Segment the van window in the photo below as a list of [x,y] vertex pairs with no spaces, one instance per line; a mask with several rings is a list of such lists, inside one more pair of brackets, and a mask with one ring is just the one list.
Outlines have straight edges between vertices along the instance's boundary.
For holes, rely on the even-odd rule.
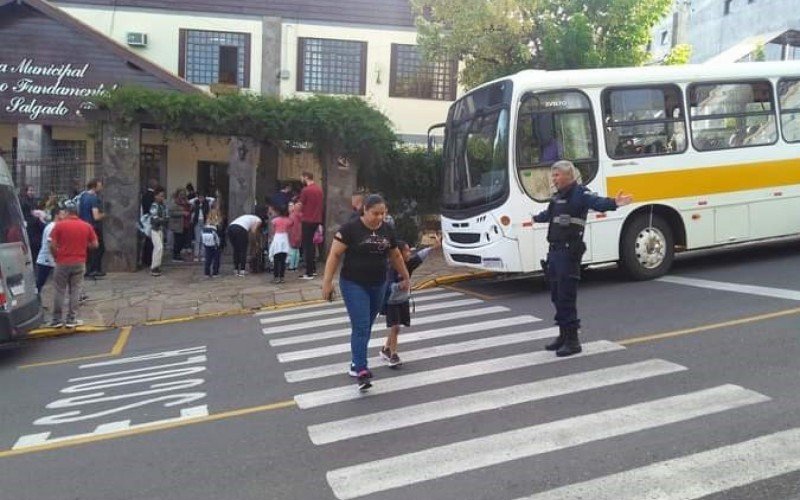
[[24,228],[22,215],[19,209],[17,198],[12,186],[8,185],[0,184],[0,244],[13,243],[23,241]]

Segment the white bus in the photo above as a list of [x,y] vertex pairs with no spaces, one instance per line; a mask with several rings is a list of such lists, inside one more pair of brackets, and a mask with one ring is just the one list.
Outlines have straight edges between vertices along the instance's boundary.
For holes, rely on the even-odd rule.
[[447,263],[509,273],[537,272],[547,252],[547,224],[534,224],[530,217],[545,208],[551,193],[548,169],[556,159],[571,159],[582,172],[583,183],[599,194],[612,197],[621,190],[634,196],[634,203],[614,212],[589,214],[585,235],[587,247],[583,264],[616,262],[636,280],[662,276],[670,267],[676,251],[698,249],[800,233],[800,62],[763,62],[713,66],[693,65],[544,72],[529,70],[484,85],[464,95],[451,106],[445,126],[442,214],[443,245]]

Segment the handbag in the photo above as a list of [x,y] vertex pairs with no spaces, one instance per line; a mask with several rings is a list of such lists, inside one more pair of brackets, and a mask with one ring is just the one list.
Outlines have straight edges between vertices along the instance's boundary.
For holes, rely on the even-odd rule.
[[395,305],[402,304],[410,300],[411,295],[409,290],[402,290],[399,285],[400,284],[395,282],[390,284],[390,292],[389,297],[387,300],[387,304],[391,305]]
[[312,240],[313,244],[318,245],[322,244],[324,241],[324,235],[321,224],[315,232]]

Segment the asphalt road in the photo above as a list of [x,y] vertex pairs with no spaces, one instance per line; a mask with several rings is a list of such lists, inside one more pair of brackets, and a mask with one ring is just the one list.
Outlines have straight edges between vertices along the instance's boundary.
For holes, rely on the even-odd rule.
[[0,348],[0,499],[166,499],[508,499],[797,499],[800,495],[800,244],[795,241],[686,256],[664,280],[626,282],[614,268],[586,270],[579,298],[585,353],[561,360],[541,349],[552,335],[550,299],[540,279],[470,282],[417,294],[413,325],[401,335],[402,368],[393,369],[374,363],[375,388],[361,396],[346,373],[349,347],[346,319],[339,304],[27,342]]

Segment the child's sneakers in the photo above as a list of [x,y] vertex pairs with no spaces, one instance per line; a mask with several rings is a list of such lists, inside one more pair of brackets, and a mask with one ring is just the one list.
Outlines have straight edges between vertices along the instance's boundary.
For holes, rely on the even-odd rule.
[[397,353],[391,354],[389,347],[383,347],[380,351],[380,356],[382,360],[388,364],[392,368],[402,365],[402,361],[401,360]]

